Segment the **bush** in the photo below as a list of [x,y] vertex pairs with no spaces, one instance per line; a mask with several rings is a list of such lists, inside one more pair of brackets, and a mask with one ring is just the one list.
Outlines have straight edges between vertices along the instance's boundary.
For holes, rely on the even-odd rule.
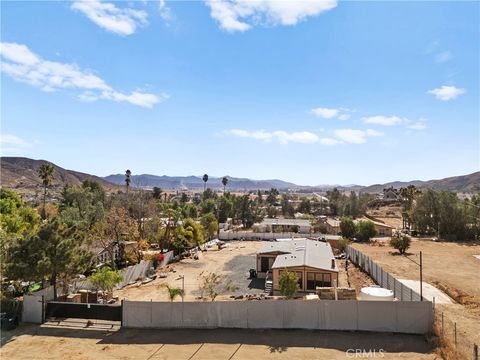
[[298,281],[299,279],[295,272],[291,272],[286,270],[280,272],[279,281],[280,293],[288,299],[293,298],[295,294],[299,291],[299,286]]
[[410,237],[403,235],[399,234],[392,237],[390,241],[390,246],[399,251],[400,254],[405,254],[405,253],[411,245],[411,241]]
[[344,251],[346,247],[350,244],[350,240],[348,238],[342,237],[339,241],[339,249],[340,251]]
[[340,224],[341,235],[346,238],[351,238],[355,235],[356,231],[356,227],[354,222],[352,218],[350,217],[342,217]]
[[364,242],[368,242],[371,238],[375,236],[377,232],[376,231],[374,223],[371,221],[359,221],[356,226],[356,236],[359,241]]

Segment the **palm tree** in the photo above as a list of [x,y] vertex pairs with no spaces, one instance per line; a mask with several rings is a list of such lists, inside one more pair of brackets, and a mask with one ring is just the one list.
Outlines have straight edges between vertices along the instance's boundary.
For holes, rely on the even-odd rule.
[[224,188],[224,193],[225,195],[225,190],[226,186],[228,183],[228,179],[227,177],[223,177],[222,179],[222,183]]
[[43,216],[45,219],[46,215],[46,202],[47,188],[51,183],[53,179],[53,175],[54,169],[53,165],[49,163],[43,163],[45,164],[41,164],[38,170],[38,174],[42,181],[43,187],[44,187],[43,204]]
[[184,290],[183,290],[180,288],[173,287],[168,284],[161,285],[167,289],[169,298],[172,303],[176,297],[179,296],[184,296]]
[[208,177],[209,178],[207,174],[204,174],[202,180],[203,178],[204,186],[204,193],[206,189],[206,185],[208,181]]
[[125,173],[125,177],[126,189],[127,194],[128,194],[129,188],[131,181],[131,172],[128,168]]

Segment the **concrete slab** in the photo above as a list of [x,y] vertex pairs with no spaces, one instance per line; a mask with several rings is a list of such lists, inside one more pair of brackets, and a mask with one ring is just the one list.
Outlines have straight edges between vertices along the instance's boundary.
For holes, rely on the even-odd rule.
[[[423,297],[432,302],[435,297],[435,304],[445,304],[454,303],[454,301],[446,294],[432,285],[425,282],[423,282],[422,287],[423,293]],[[410,288],[420,294],[420,281],[414,280],[402,279],[398,279],[402,284]]]

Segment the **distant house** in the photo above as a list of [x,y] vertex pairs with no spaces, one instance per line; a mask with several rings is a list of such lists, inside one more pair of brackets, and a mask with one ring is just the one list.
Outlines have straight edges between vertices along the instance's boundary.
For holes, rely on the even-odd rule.
[[317,287],[328,287],[333,286],[333,280],[338,284],[338,270],[332,250],[331,246],[327,243],[308,239],[294,239],[287,241],[266,243],[257,253],[257,272],[260,277],[266,276],[267,272],[271,272],[273,288],[273,294],[279,294],[279,278],[282,271],[288,270],[296,273],[299,279],[299,292],[314,292]]
[[326,231],[327,229],[327,234],[338,235],[340,234],[340,220],[333,218],[327,218],[325,221]]
[[390,237],[393,235],[393,231],[395,227],[385,224],[385,223],[366,218],[362,219],[358,219],[353,221],[356,223],[361,220],[364,221],[370,221],[374,223],[377,234],[376,236],[381,237]]
[[[395,228],[382,222],[381,222],[367,218],[363,218],[361,219],[355,219],[354,222],[355,224],[361,221],[371,221],[375,226],[377,232],[376,236],[383,237],[387,237],[392,236],[393,232]],[[326,228],[327,230],[327,234],[338,235],[341,233],[340,224],[340,220],[332,218],[327,218],[325,222]]]
[[262,222],[256,225],[259,232],[265,232],[269,231],[278,233],[281,232],[297,232],[303,234],[310,234],[311,226],[310,220],[300,219],[295,219],[277,218],[273,219],[269,218],[265,218]]
[[94,254],[94,261],[97,266],[117,260],[120,256],[121,249],[126,253],[133,252],[137,251],[138,247],[138,243],[135,241],[120,241],[120,243],[115,242],[114,240],[111,240],[107,242],[98,242],[92,246],[87,249]]

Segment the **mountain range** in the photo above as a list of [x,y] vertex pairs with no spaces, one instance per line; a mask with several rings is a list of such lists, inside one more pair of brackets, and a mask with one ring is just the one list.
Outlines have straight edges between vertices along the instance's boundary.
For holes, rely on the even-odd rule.
[[[388,187],[400,188],[410,185],[414,185],[420,188],[431,188],[435,190],[447,190],[457,192],[465,192],[480,191],[480,171],[467,175],[450,177],[438,180],[421,181],[417,180],[406,182],[395,181],[383,184],[376,184],[368,186],[354,185],[333,185],[301,186],[293,183],[275,179],[271,180],[254,180],[246,178],[239,178],[227,176],[228,180],[228,189],[238,191],[277,188],[281,190],[289,189],[306,192],[326,190],[335,187],[347,192],[351,190],[372,193],[377,193]],[[18,193],[31,193],[38,192],[41,188],[41,181],[37,174],[38,169],[41,164],[49,162],[44,160],[37,160],[21,157],[0,157],[1,168],[0,179],[2,187],[14,188]],[[132,186],[146,188],[158,187],[164,190],[176,190],[187,189],[196,190],[203,189],[204,183],[201,176],[161,176],[146,174],[132,176]],[[67,183],[77,185],[86,179],[98,180],[108,191],[117,191],[125,185],[125,177],[122,173],[101,177],[71,170],[53,164],[54,170],[52,188],[59,190]],[[207,186],[214,189],[219,189],[223,188],[221,177],[211,177],[207,181]]]

